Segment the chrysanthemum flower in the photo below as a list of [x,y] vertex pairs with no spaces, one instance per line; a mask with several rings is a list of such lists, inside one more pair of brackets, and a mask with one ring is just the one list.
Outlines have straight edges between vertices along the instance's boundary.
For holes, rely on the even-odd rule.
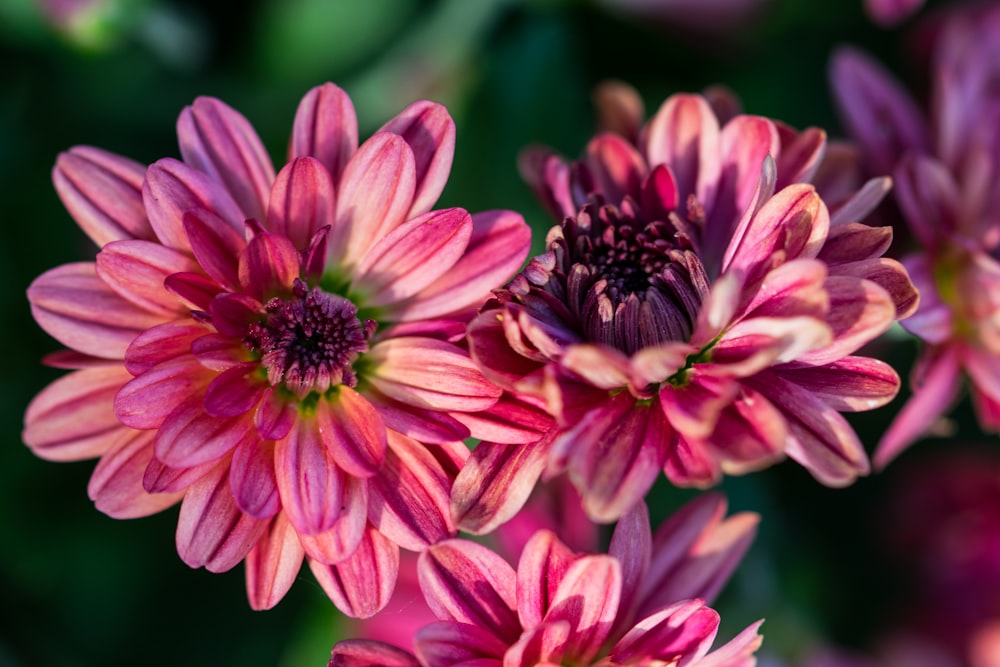
[[980,11],[955,17],[943,30],[934,55],[932,100],[928,116],[885,69],[860,52],[847,48],[835,54],[830,75],[847,130],[860,142],[871,169],[894,172],[896,201],[920,249],[903,260],[922,296],[919,311],[902,325],[925,343],[911,377],[914,393],[883,438],[875,454],[875,465],[884,466],[925,432],[956,402],[964,375],[968,380],[981,427],[990,431],[1000,430],[1000,225],[995,212],[1000,208],[1000,189],[995,178],[1000,164],[1000,100],[995,84],[999,51],[995,36],[1000,29],[1000,10]]
[[558,427],[527,448],[481,443],[456,482],[452,500],[463,529],[484,532],[511,515],[539,475],[568,472],[594,519],[610,522],[640,500],[662,470],[674,484],[707,486],[723,473],[736,474],[761,468],[786,455],[802,463],[825,485],[845,485],[869,470],[865,450],[840,412],[872,409],[893,398],[899,378],[885,363],[853,353],[915,307],[916,295],[900,264],[882,257],[892,233],[857,223],[880,199],[888,187],[886,179],[871,181],[832,215],[808,179],[822,157],[825,135],[815,128],[801,133],[762,117],[737,115],[721,127],[707,99],[697,95],[674,95],[637,134],[637,145],[618,134],[604,132],[591,141],[581,162],[570,163],[542,148],[527,152],[522,165],[525,176],[561,223],[548,233],[548,252],[535,258],[469,325],[471,355],[495,383],[554,414]]
[[688,665],[692,667],[753,667],[760,640],[755,623],[725,645],[709,653],[719,625],[719,615],[705,603],[720,590],[749,545],[756,527],[757,515],[741,514],[722,520],[726,505],[718,496],[706,495],[692,501],[651,536],[645,504],[638,505],[617,525],[608,554],[578,554],[570,550],[549,530],[538,531],[524,548],[516,570],[494,552],[477,543],[459,539],[443,541],[421,554],[418,567],[421,589],[438,620],[417,632],[415,656],[391,645],[365,640],[348,640],[335,645],[329,667],[369,667],[376,665],[396,667],[524,667],[566,665],[613,667],[631,665]]
[[76,221],[101,248],[96,262],[65,265],[40,276],[28,290],[38,324],[72,350],[54,356],[52,363],[78,370],[47,387],[27,409],[24,439],[39,456],[62,461],[101,456],[88,489],[98,508],[114,517],[144,516],[182,500],[176,538],[179,554],[190,566],[225,571],[245,559],[249,599],[254,608],[271,607],[286,593],[305,557],[336,606],[355,616],[369,615],[385,603],[394,583],[400,547],[419,550],[456,532],[447,507],[451,482],[467,452],[461,442],[471,431],[452,415],[489,407],[501,396],[453,341],[490,289],[512,275],[528,252],[529,230],[519,215],[501,210],[473,216],[461,209],[432,210],[451,169],[455,127],[445,108],[429,102],[415,102],[359,147],[353,106],[344,91],[328,83],[309,92],[297,110],[287,164],[276,174],[258,137],[244,117],[218,100],[202,98],[183,111],[177,124],[183,160],[162,159],[148,168],[93,148],[76,148],[60,156],[53,175],[58,191]]

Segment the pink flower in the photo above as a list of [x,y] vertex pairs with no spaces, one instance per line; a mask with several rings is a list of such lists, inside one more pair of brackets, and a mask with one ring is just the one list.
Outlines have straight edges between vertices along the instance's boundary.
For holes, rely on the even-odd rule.
[[487,304],[469,328],[470,352],[487,376],[531,405],[544,407],[558,422],[539,440],[526,446],[480,443],[452,490],[454,511],[462,529],[484,533],[513,514],[538,476],[568,472],[592,518],[608,523],[638,503],[662,471],[674,484],[708,486],[723,474],[739,474],[762,468],[787,455],[803,464],[826,485],[845,485],[869,470],[865,450],[840,412],[871,409],[889,401],[897,393],[898,377],[885,363],[853,353],[915,307],[916,294],[901,265],[882,256],[892,232],[857,223],[887,191],[886,179],[874,180],[831,213],[808,179],[820,164],[825,134],[814,128],[801,133],[763,117],[737,115],[721,126],[707,99],[697,95],[675,95],[643,127],[635,121],[636,97],[604,100],[604,109],[617,109],[616,126],[639,128],[633,141],[618,133],[602,133],[589,142],[582,161],[570,163],[544,149],[530,149],[521,161],[524,175],[560,223],[548,233],[547,248]]
[[901,22],[919,10],[924,5],[924,0],[864,0],[864,8],[870,19],[875,23],[884,27],[891,27]]
[[962,376],[968,378],[981,427],[991,431],[1000,430],[1000,278],[1000,226],[995,213],[1000,205],[1000,190],[995,177],[1000,161],[1000,98],[994,86],[1000,49],[994,38],[1000,28],[1000,11],[994,9],[955,16],[943,29],[933,57],[933,98],[927,115],[886,70],[860,52],[846,49],[835,55],[830,74],[847,130],[860,142],[872,171],[894,172],[896,201],[920,249],[903,260],[922,296],[919,310],[903,325],[925,343],[911,377],[914,392],[881,441],[875,455],[875,464],[883,467],[927,430],[958,398]]
[[384,605],[395,583],[400,547],[416,551],[456,533],[447,505],[452,480],[468,451],[461,441],[473,432],[454,416],[489,408],[502,393],[485,379],[455,341],[487,292],[517,269],[527,252],[530,232],[519,215],[502,210],[472,216],[462,209],[432,210],[451,167],[455,127],[445,108],[431,102],[415,102],[359,147],[353,106],[344,91],[328,83],[307,93],[296,114],[288,162],[277,174],[250,124],[218,99],[201,98],[181,113],[177,129],[184,161],[165,158],[147,168],[94,148],[76,148],[60,156],[54,174],[56,188],[73,217],[101,248],[96,262],[62,266],[38,277],[28,292],[39,325],[72,350],[54,356],[52,363],[77,370],[49,386],[28,407],[24,439],[39,456],[62,461],[101,456],[88,489],[98,508],[114,517],[140,517],[181,501],[177,550],[188,565],[222,572],[245,560],[248,595],[254,609],[274,606],[293,583],[304,556],[333,602],[347,614],[366,617]]
[[757,515],[741,514],[722,521],[726,503],[717,496],[707,495],[694,500],[651,536],[644,503],[624,517],[614,533],[608,554],[576,554],[549,531],[538,531],[524,549],[516,570],[497,554],[480,544],[458,539],[443,541],[421,554],[418,567],[421,589],[438,620],[417,632],[415,656],[390,645],[364,640],[347,640],[334,646],[330,667],[369,667],[373,665],[417,667],[506,667],[551,666],[560,664],[614,666],[662,664],[682,664],[694,667],[752,667],[760,640],[757,622],[727,644],[709,653],[720,619],[702,598],[714,597],[744,553],[755,531]]

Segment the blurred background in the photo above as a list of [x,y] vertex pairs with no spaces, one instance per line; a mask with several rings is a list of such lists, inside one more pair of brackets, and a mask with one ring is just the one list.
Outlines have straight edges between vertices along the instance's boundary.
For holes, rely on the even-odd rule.
[[[740,96],[746,111],[839,133],[826,78],[827,57],[837,44],[854,43],[870,51],[920,94],[926,78],[910,54],[913,26],[948,3],[932,2],[899,27],[879,28],[865,14],[860,0],[592,0],[252,0],[212,3],[159,0],[0,0],[0,184],[4,235],[0,247],[3,368],[0,383],[0,666],[324,665],[333,642],[351,631],[307,571],[275,610],[253,613],[246,604],[241,568],[219,575],[186,568],[173,549],[176,508],[142,520],[115,521],[95,511],[85,492],[93,462],[55,464],[35,458],[20,441],[23,411],[34,394],[62,373],[42,366],[39,358],[59,347],[32,322],[24,292],[33,277],[62,263],[92,259],[96,251],[63,209],[49,178],[57,153],[77,144],[95,145],[147,163],[177,153],[174,124],[180,110],[198,95],[217,96],[248,116],[279,166],[283,161],[294,110],[306,90],[329,79],[352,95],[364,137],[416,98],[430,98],[447,104],[457,123],[457,149],[452,175],[440,205],[520,210],[535,229],[537,250],[550,223],[516,173],[516,153],[528,143],[544,143],[575,157],[594,129],[591,89],[606,78],[619,78],[637,86],[651,114],[668,94],[723,84]],[[883,472],[842,490],[825,489],[794,463],[723,483],[733,509],[761,512],[761,534],[719,604],[725,639],[761,616],[768,664],[801,665],[823,646],[878,658],[901,636],[918,635],[945,655],[973,618],[1000,617],[1000,447],[977,432],[968,404],[962,403],[940,437],[922,441]],[[902,400],[852,420],[870,451]],[[901,335],[881,349],[904,378],[917,348]],[[650,500],[656,522],[691,495],[662,484]]]

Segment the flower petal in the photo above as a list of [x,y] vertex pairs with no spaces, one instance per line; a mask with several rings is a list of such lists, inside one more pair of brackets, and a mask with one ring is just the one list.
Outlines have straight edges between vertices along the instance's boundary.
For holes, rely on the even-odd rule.
[[291,522],[299,533],[316,534],[331,529],[340,515],[343,502],[345,475],[332,459],[319,434],[318,425],[315,419],[299,415],[289,434],[275,445],[275,471],[282,504]]
[[25,412],[22,439],[36,455],[47,460],[66,461],[86,459],[101,455],[119,438],[118,434],[126,429],[115,416],[114,396],[131,377],[121,366],[105,366],[83,369],[66,375],[52,382],[33,399]]
[[177,130],[181,154],[186,163],[204,172],[225,187],[240,207],[246,218],[263,219],[271,185],[275,177],[270,157],[256,133],[246,118],[218,99],[200,96],[193,104],[182,111],[177,123]]
[[572,550],[559,540],[555,533],[548,530],[538,530],[523,548],[517,569],[517,609],[520,622],[523,628],[530,628],[540,624],[546,615],[560,585],[570,566],[576,557]]
[[379,413],[368,400],[346,385],[342,385],[335,396],[317,402],[316,423],[320,438],[327,448],[329,454],[339,467],[350,475],[358,477],[369,477],[376,473],[384,460],[386,447],[386,428]]
[[211,572],[221,572],[231,569],[245,557],[268,528],[269,522],[255,519],[242,513],[234,503],[228,484],[227,466],[224,461],[213,472],[192,485],[187,491],[181,504],[176,534],[176,542],[178,553],[184,562],[194,568],[205,566]]
[[719,623],[719,613],[705,606],[702,600],[685,600],[660,610],[642,619],[615,644],[609,657],[619,664],[632,664],[645,661],[676,660],[679,655],[683,659],[696,659],[707,651],[715,637]]
[[76,263],[61,266],[44,273],[33,281],[27,291],[33,317],[44,330],[65,346],[92,356],[108,359],[123,359],[128,344],[142,331],[163,322],[163,314],[148,311],[123,298],[97,276],[96,265],[92,263]]
[[415,191],[415,167],[413,153],[407,143],[398,135],[382,132],[371,137],[357,150],[344,168],[337,199],[336,220],[330,234],[328,265],[342,266],[347,273],[363,259],[372,245],[403,222],[412,205]]
[[312,89],[303,97],[296,111],[288,157],[290,162],[294,157],[309,156],[317,158],[326,168],[335,183],[339,181],[345,164],[358,147],[358,127],[354,108],[349,96],[342,89],[331,83],[326,83]]
[[255,235],[248,244],[244,252],[240,255],[238,272],[239,280],[244,292],[263,302],[279,293],[286,292],[291,288],[293,281],[300,276],[300,255],[290,240],[285,237],[265,232]]
[[167,416],[179,405],[206,385],[214,375],[191,357],[185,356],[158,365],[136,377],[123,386],[115,398],[115,414],[119,421],[133,428],[144,429],[152,429],[159,428]]
[[332,648],[332,657],[327,667],[421,667],[420,663],[410,654],[396,647],[376,641],[360,639],[352,639],[339,642]]
[[415,650],[423,665],[430,667],[452,667],[456,665],[465,665],[469,661],[494,659],[498,667],[508,647],[488,630],[473,625],[448,621],[438,621],[426,625],[419,629],[414,638]]
[[399,568],[399,548],[369,525],[358,547],[350,557],[334,565],[328,565],[312,560],[308,561],[312,572],[330,599],[340,611],[354,618],[369,618],[383,608],[388,602],[395,586]]
[[377,307],[395,303],[413,296],[448,272],[464,253],[472,232],[472,218],[464,209],[454,208],[423,214],[400,225],[375,242],[355,270],[352,288],[366,295],[365,304]]
[[388,435],[388,448],[381,470],[370,479],[369,520],[385,535],[404,548],[419,551],[454,534],[456,530],[452,522],[449,507],[449,495],[453,479],[444,468],[422,444],[389,430]]
[[274,516],[281,508],[275,469],[275,446],[272,441],[250,438],[242,442],[235,448],[229,470],[229,484],[234,500],[241,511],[255,518],[264,519]]
[[333,224],[335,217],[335,187],[329,172],[318,159],[310,157],[300,157],[289,163],[279,172],[270,195],[267,218],[269,231],[290,239],[295,248],[302,250],[308,246],[315,233],[322,228]]
[[586,664],[592,662],[605,642],[609,639],[609,633],[619,609],[622,580],[619,561],[607,555],[587,555],[577,559],[569,566],[552,599],[550,609],[542,621],[548,623],[566,621],[570,624],[570,638],[567,643],[566,657],[571,663]]
[[205,273],[221,286],[229,290],[236,290],[239,284],[238,267],[238,260],[246,245],[245,239],[216,214],[202,209],[195,209],[184,212],[183,225],[194,256]]
[[183,402],[167,415],[157,432],[154,447],[156,458],[168,466],[180,468],[194,467],[221,458],[242,443],[257,436],[251,420],[242,416],[233,418],[217,418],[205,413],[202,397],[196,394]]
[[307,556],[313,563],[337,564],[353,556],[363,541],[369,524],[367,520],[368,509],[368,485],[366,481],[347,476],[345,481],[339,517],[329,530],[316,534],[305,534],[299,531],[299,538]]
[[138,238],[152,240],[154,235],[147,219],[142,200],[142,185],[146,170],[144,166],[127,158],[97,148],[86,146],[76,146],[58,156],[52,175],[54,186],[66,209],[87,235],[100,247],[112,241]]
[[391,132],[402,137],[410,147],[415,159],[415,176],[416,186],[413,203],[406,217],[423,214],[431,209],[445,187],[452,164],[455,142],[455,124],[445,107],[438,103],[422,100],[413,103],[382,127],[380,131]]
[[670,169],[676,182],[679,201],[686,202],[691,194],[695,195],[699,203],[707,210],[714,204],[721,165],[719,160],[720,140],[719,123],[707,101],[699,95],[680,94],[669,97],[647,124],[644,145],[649,165],[666,164]]
[[294,529],[283,514],[277,514],[245,559],[245,577],[248,598],[251,608],[258,611],[272,608],[282,599],[296,579],[302,564],[304,553]]
[[169,322],[155,326],[138,335],[129,346],[125,355],[125,368],[133,375],[138,376],[158,365],[190,354],[194,343],[206,336],[206,327],[198,323],[185,318],[179,321]]
[[782,376],[788,380],[803,387],[839,412],[865,411],[883,406],[894,398],[898,392],[900,383],[898,376],[891,366],[877,359],[855,356],[848,356],[823,366],[814,366],[806,364],[790,364],[781,369]]
[[153,456],[153,432],[122,429],[117,440],[98,462],[88,484],[88,495],[100,511],[114,518],[121,519],[142,517],[157,513],[181,500],[183,493],[148,493],[143,486],[143,480],[146,469]]
[[465,540],[451,539],[436,544],[420,555],[418,563],[418,576],[425,599],[435,615],[442,620],[471,624],[490,632],[504,643],[511,644],[520,635],[521,627],[516,615],[516,573],[506,561],[485,546]]

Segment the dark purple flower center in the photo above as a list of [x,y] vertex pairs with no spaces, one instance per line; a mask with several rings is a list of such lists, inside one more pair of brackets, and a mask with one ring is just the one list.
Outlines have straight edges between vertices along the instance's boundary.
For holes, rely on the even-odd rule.
[[346,298],[328,293],[317,287],[310,289],[304,281],[296,278],[290,298],[274,297],[265,304],[266,320],[251,325],[244,341],[249,348],[259,353],[270,383],[276,386],[281,384],[302,397],[313,391],[323,393],[333,386],[343,384],[353,387],[357,384],[357,377],[352,367],[359,354],[368,351],[368,341],[377,326],[373,320],[360,321],[356,306]]
[[[644,221],[633,202],[627,198],[620,207],[592,203],[583,208],[577,217],[565,220],[562,227],[565,246],[557,254],[565,274],[568,305],[579,319],[583,334],[590,340],[612,346],[628,354],[664,342],[685,340],[691,337],[701,304],[709,288],[707,275],[692,241],[692,225],[671,213],[663,220]],[[688,207],[694,216],[700,210],[695,203]]]

